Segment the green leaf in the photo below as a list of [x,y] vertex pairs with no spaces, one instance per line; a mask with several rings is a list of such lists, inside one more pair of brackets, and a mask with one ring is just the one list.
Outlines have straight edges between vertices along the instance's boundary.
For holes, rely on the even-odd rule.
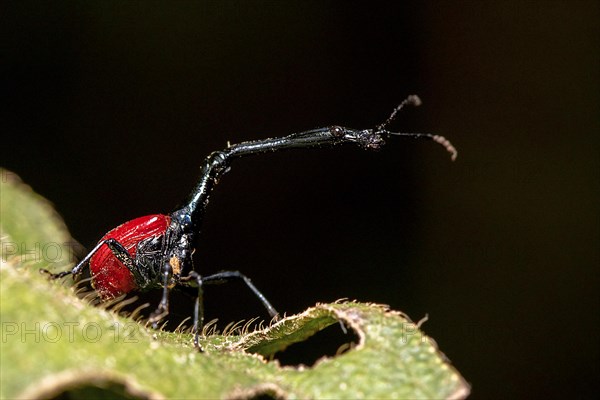
[[27,185],[22,182],[17,175],[0,167],[0,238],[2,243],[0,256],[5,261],[11,258],[17,259],[17,264],[33,268],[48,268],[54,270],[64,270],[73,260],[73,246],[78,243],[72,240],[67,228],[61,218],[46,199],[36,193]]
[[[71,287],[48,281],[36,271],[42,263],[33,263],[14,255],[0,260],[0,314],[2,337],[0,343],[0,398],[45,398],[67,393],[73,398],[251,398],[262,396],[282,398],[465,398],[470,387],[437,349],[435,343],[404,315],[380,305],[349,302],[317,305],[300,314],[288,317],[264,329],[249,333],[240,328],[226,335],[209,335],[202,338],[203,354],[193,349],[191,333],[155,331],[137,322],[92,305],[76,296]],[[276,360],[268,361],[276,353],[295,343],[304,341],[317,332],[340,321],[358,335],[360,341],[354,348],[334,357],[323,357],[312,366],[282,367]],[[48,204],[20,183],[13,184],[23,197],[9,208],[2,202],[2,229],[20,240],[51,240],[27,229],[48,225],[43,231],[53,235],[64,235],[64,226],[48,208]],[[25,221],[30,213],[38,223],[22,222],[16,230],[13,212],[26,213],[20,221]],[[42,209],[35,209],[37,200]],[[26,212],[21,206],[26,203],[28,207]]]

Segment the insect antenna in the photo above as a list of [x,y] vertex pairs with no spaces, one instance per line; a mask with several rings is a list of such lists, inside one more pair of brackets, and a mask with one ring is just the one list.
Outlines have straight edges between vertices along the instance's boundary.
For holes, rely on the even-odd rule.
[[400,136],[409,137],[417,139],[426,139],[431,140],[443,146],[451,155],[451,160],[454,161],[457,157],[457,151],[456,149],[449,140],[442,136],[428,133],[411,133],[391,132],[385,129],[395,119],[398,112],[408,105],[414,106],[418,106],[422,104],[421,99],[416,95],[410,95],[395,108],[387,119],[381,124],[374,129],[378,132],[390,136]]
[[387,126],[396,118],[397,113],[403,109],[407,105],[415,106],[416,107],[421,105],[422,103],[421,99],[416,95],[409,95],[406,99],[401,102],[392,112],[388,118],[381,124],[376,127],[376,131],[384,131]]

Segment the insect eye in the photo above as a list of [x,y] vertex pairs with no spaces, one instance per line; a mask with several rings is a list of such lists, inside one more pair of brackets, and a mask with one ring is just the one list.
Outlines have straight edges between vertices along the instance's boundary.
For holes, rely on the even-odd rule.
[[342,127],[338,126],[334,126],[330,127],[330,129],[331,134],[335,137],[343,137],[344,135],[344,130]]

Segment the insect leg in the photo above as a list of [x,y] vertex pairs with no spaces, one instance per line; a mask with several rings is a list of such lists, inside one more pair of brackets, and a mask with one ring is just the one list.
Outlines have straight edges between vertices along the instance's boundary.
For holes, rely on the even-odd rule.
[[77,265],[70,270],[57,273],[53,273],[46,269],[40,269],[40,273],[47,274],[52,279],[56,279],[61,278],[70,274],[74,276],[80,274],[89,261],[98,250],[105,244],[110,248],[113,253],[130,271],[134,272],[131,266],[133,265],[133,259],[126,249],[120,243],[114,239],[110,238],[111,239],[104,240],[98,243]]
[[199,336],[203,326],[204,318],[203,293],[203,280],[201,276],[197,273],[195,271],[191,271],[189,275],[186,277],[181,278],[180,282],[184,284],[189,281],[194,280],[196,285],[198,289],[198,293],[195,304],[194,313],[193,331],[194,333],[194,346],[201,351],[203,351],[199,345]]
[[161,300],[157,308],[151,315],[148,322],[151,322],[154,329],[158,329],[158,322],[169,314],[169,301],[168,297],[170,288],[169,287],[169,281],[172,275],[172,266],[167,262],[163,265],[162,274],[162,282],[163,292]]
[[134,277],[137,282],[143,282],[148,280],[148,278],[142,275],[139,270],[135,265],[135,260],[130,254],[126,248],[119,242],[115,239],[110,238],[104,241],[109,248],[113,254],[123,265],[127,267]]
[[234,280],[242,280],[261,302],[268,312],[270,316],[274,318],[278,318],[279,314],[266,298],[254,285],[249,278],[238,271],[222,271],[212,275],[207,276],[203,278],[203,284],[220,284],[228,282]]

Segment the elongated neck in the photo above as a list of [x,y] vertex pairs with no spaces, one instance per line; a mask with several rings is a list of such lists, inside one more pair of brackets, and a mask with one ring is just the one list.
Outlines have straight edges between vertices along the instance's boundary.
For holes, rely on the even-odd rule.
[[311,148],[334,145],[342,143],[356,143],[362,147],[373,149],[379,148],[384,142],[380,132],[369,130],[358,131],[337,126],[321,128],[294,134],[284,137],[244,142],[232,145],[225,149],[211,153],[204,161],[201,168],[201,175],[195,187],[186,200],[183,206],[177,213],[190,215],[195,229],[199,229],[209,198],[210,194],[220,178],[228,171],[232,161],[242,157],[289,149],[302,148]]
[[177,212],[186,214],[190,217],[191,223],[195,230],[199,230],[201,225],[206,208],[208,204],[210,195],[214,187],[218,182],[219,178],[228,170],[231,160],[231,156],[228,149],[225,150],[213,152],[204,160],[201,169],[201,175],[196,185],[186,199],[182,208]]

